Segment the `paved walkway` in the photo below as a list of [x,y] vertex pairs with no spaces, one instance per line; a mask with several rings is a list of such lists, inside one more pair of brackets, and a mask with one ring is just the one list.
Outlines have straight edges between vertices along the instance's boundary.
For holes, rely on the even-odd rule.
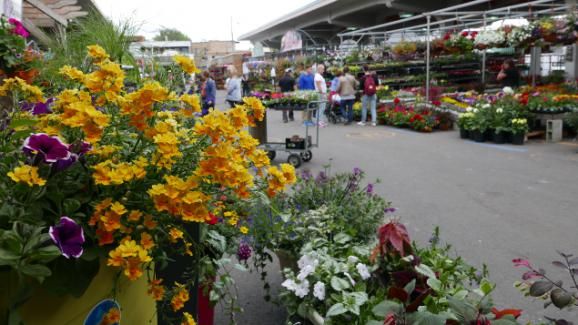
[[[551,261],[557,259],[556,250],[578,255],[578,241],[575,236],[578,226],[578,144],[574,142],[555,144],[535,142],[522,146],[479,144],[459,139],[457,132],[440,132],[425,134],[383,126],[371,127],[333,125],[321,130],[320,148],[315,150],[313,160],[302,167],[317,172],[330,162],[332,172],[348,171],[357,166],[367,172],[368,180],[379,178],[382,182],[375,187],[376,192],[392,202],[409,231],[412,239],[426,244],[434,227],[440,225],[442,240],[452,244],[456,252],[473,265],[480,266],[484,263],[489,267],[492,281],[498,284],[495,300],[500,307],[532,309],[528,317],[535,320],[543,315],[542,302],[524,298],[512,285],[523,273],[512,266],[511,259],[518,257],[528,257],[534,265],[547,269],[549,274],[564,280],[568,284],[569,279],[551,266]],[[285,315],[282,309],[261,299],[261,285],[258,274],[238,274],[241,301],[246,313],[238,317],[239,324],[283,324]],[[270,141],[284,141],[285,137],[303,133],[304,129],[298,121],[283,125],[280,112],[273,112],[268,115]],[[273,276],[272,287],[278,287],[281,281],[277,264],[273,264],[270,271]],[[279,154],[274,162],[284,162],[287,155]],[[578,311],[565,317],[578,320]],[[216,324],[229,324],[220,315]],[[557,315],[550,310],[545,315]]]

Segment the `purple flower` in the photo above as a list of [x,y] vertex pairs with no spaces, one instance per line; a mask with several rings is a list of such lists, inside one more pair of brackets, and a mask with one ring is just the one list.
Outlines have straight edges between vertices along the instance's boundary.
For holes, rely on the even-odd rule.
[[374,185],[372,184],[368,184],[366,188],[366,193],[370,195],[373,194],[374,190]]
[[21,105],[22,110],[31,112],[34,115],[39,115],[52,113],[52,110],[50,108],[51,104],[54,102],[54,98],[50,98],[45,102],[40,102],[34,103],[26,102],[22,102]]
[[78,161],[79,156],[76,154],[71,154],[69,159],[61,160],[56,161],[53,165],[56,170],[58,171],[62,171],[68,168],[73,165],[76,161]]
[[329,179],[324,171],[320,171],[315,181],[317,182],[315,183],[323,183],[327,181]]
[[72,154],[69,150],[69,146],[65,144],[57,137],[53,137],[43,133],[38,133],[30,136],[24,141],[23,150],[25,153],[32,154],[39,154],[46,163],[53,163],[59,160],[68,160]]
[[82,227],[73,220],[65,216],[62,216],[58,224],[49,228],[49,234],[53,241],[59,248],[61,251],[63,256],[67,258],[73,257],[74,258],[79,258],[83,252],[82,246],[85,241],[84,235]]
[[303,170],[301,174],[301,179],[306,180],[306,181],[311,179],[312,177],[312,175],[310,171],[308,170]]
[[353,170],[353,174],[356,176],[358,176],[362,174],[362,170],[360,168],[356,167]]
[[240,261],[248,260],[251,256],[252,252],[251,247],[246,243],[244,242],[240,244],[238,249],[237,256]]
[[383,211],[386,213],[393,213],[397,211],[397,209],[392,207],[393,208],[387,208]]
[[20,21],[14,18],[10,18],[8,21],[10,24],[14,26],[12,30],[10,31],[14,34],[22,36],[23,38],[27,38],[29,35],[29,33],[24,27]]

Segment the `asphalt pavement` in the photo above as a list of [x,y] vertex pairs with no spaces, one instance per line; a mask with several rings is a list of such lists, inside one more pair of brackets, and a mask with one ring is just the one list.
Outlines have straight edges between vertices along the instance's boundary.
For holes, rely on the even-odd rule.
[[[313,160],[300,168],[318,172],[329,164],[333,173],[349,171],[357,166],[366,172],[368,181],[380,179],[374,190],[398,208],[397,214],[408,227],[411,238],[419,243],[426,244],[435,226],[441,226],[441,241],[453,244],[454,252],[474,266],[485,264],[489,267],[491,280],[496,283],[495,301],[499,307],[524,309],[524,319],[536,321],[544,315],[557,315],[553,308],[543,311],[543,301],[523,297],[513,285],[520,277],[524,270],[514,268],[511,261],[518,257],[528,258],[534,266],[544,268],[554,277],[569,283],[570,279],[552,266],[551,261],[558,259],[557,250],[578,255],[578,143],[571,141],[556,143],[532,141],[523,146],[481,144],[459,139],[458,133],[454,131],[426,134],[384,126],[331,125],[320,130],[320,145],[313,152]],[[239,300],[245,312],[236,316],[237,324],[284,324],[286,314],[282,308],[262,300],[262,284],[257,273],[235,273],[239,290]],[[296,121],[284,124],[280,112],[268,112],[269,141],[281,141],[293,135],[304,135],[304,130],[298,113]],[[273,292],[280,287],[281,279],[276,261],[269,270]],[[223,312],[217,308],[216,324],[229,324]],[[286,162],[287,155],[279,152],[274,163]],[[577,322],[578,314],[565,312],[566,318]]]

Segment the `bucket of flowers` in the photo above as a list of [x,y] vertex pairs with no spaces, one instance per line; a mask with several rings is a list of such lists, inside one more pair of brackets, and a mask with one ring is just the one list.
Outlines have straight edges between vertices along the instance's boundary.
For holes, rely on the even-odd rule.
[[[139,284],[144,286],[142,296],[150,295],[148,305],[122,311],[129,323],[143,324],[156,318],[155,300],[160,318],[171,323],[194,324],[197,312],[185,306],[199,283],[215,277],[222,256],[237,247],[237,242],[248,230],[247,210],[253,197],[274,196],[296,180],[292,166],[270,167],[267,155],[245,129],[263,119],[265,109],[257,98],[245,98],[244,103],[226,112],[215,110],[202,118],[195,117],[200,111],[200,100],[195,94],[178,96],[156,81],[146,81],[138,90],[128,93],[123,88],[124,72],[100,46],[89,46],[87,61],[93,63],[89,72],[65,65],[59,72],[70,80],[69,88],[59,91],[49,110],[33,113],[21,111],[19,101],[46,103],[42,91],[18,78],[6,79],[0,87],[0,96],[12,95],[14,103],[9,115],[9,122],[0,132],[0,276],[12,277],[11,288],[0,292],[0,318],[16,320],[20,311],[35,300],[43,309],[20,314],[24,321],[40,319],[42,324],[66,324],[70,319],[55,321],[53,316],[60,311],[54,306],[64,300],[44,297],[39,292],[71,295],[92,305],[96,303],[90,292],[94,289],[107,297],[114,297],[124,304],[119,285]],[[181,265],[180,282],[164,281],[160,276],[165,268],[174,265],[175,257],[189,257],[188,265]],[[187,57],[176,56],[175,61],[186,74],[197,72],[194,62]],[[223,284],[213,286],[215,298],[222,297]],[[102,272],[112,273],[110,277],[99,277]],[[87,310],[85,306],[78,306],[78,311]],[[100,283],[92,283],[96,275]]]

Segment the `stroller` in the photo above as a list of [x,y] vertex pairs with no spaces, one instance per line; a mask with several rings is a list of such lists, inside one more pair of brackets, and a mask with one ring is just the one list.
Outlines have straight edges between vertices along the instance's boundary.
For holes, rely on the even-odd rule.
[[345,121],[345,117],[342,116],[341,106],[341,102],[340,98],[338,94],[334,92],[331,92],[329,98],[328,108],[326,111],[327,118],[329,122],[333,124],[337,124]]

